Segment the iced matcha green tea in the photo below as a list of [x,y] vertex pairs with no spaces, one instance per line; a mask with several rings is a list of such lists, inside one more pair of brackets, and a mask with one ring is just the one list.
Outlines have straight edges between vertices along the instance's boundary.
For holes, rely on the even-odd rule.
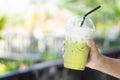
[[77,16],[76,16],[71,19],[70,20],[65,28],[66,29],[65,38],[66,43],[65,44],[64,62],[64,67],[71,69],[80,70],[84,70],[85,68],[85,66],[87,61],[89,50],[88,45],[87,47],[86,42],[87,40],[92,38],[92,37],[95,33],[94,26],[92,22],[89,18],[86,18],[86,16],[87,16],[101,7],[100,5],[95,8],[86,13],[83,17]]
[[81,27],[80,28],[80,24],[82,20],[83,19],[79,16],[76,16],[71,19],[70,20],[68,23],[65,28],[66,33],[65,34],[65,46],[64,61],[64,67],[66,68],[78,70],[84,70],[85,68],[86,63],[88,56],[89,51],[89,47],[86,44],[86,42],[87,40],[92,38],[95,32],[93,23],[92,22],[89,18],[86,19],[83,26]]

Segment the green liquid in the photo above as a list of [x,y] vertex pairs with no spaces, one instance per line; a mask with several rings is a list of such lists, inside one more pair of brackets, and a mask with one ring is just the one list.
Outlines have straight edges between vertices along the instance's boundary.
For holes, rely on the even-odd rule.
[[71,41],[66,41],[65,47],[64,60],[64,67],[71,69],[80,70],[84,70],[85,68],[86,63],[88,55],[89,49],[85,42],[81,41],[83,42]]

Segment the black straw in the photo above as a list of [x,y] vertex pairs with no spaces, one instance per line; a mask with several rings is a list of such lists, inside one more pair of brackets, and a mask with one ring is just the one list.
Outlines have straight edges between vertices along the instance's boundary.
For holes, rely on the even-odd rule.
[[83,17],[83,19],[80,26],[81,28],[85,20],[86,16],[90,14],[101,7],[100,5],[98,6],[85,14]]

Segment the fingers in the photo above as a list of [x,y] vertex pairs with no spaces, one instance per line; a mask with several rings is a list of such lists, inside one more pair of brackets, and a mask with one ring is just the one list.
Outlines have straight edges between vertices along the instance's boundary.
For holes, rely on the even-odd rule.
[[62,51],[64,54],[65,50],[64,48],[65,44],[65,41],[61,42],[63,43]]
[[65,51],[64,46],[62,49],[63,54]]
[[64,45],[65,47],[65,41],[61,42],[63,43],[62,52],[62,56],[64,59],[64,54],[65,50]]

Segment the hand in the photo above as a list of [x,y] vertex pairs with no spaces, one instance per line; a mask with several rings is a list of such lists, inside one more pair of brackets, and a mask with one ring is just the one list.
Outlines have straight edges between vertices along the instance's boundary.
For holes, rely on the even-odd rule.
[[[100,53],[99,49],[98,49],[93,41],[89,40],[88,42],[87,40],[87,44],[86,42],[87,46],[91,49],[90,50],[87,62],[86,66],[90,68],[95,69],[96,65],[100,63],[102,55]],[[63,54],[65,50],[64,51],[64,46],[62,49]],[[65,42],[62,43],[65,44]]]
[[90,49],[90,50],[87,63],[86,66],[90,68],[95,69],[95,67],[98,66],[96,65],[100,63],[102,56],[100,53],[100,52],[95,43],[96,42],[94,42],[90,40],[86,42],[88,43],[87,44]]

